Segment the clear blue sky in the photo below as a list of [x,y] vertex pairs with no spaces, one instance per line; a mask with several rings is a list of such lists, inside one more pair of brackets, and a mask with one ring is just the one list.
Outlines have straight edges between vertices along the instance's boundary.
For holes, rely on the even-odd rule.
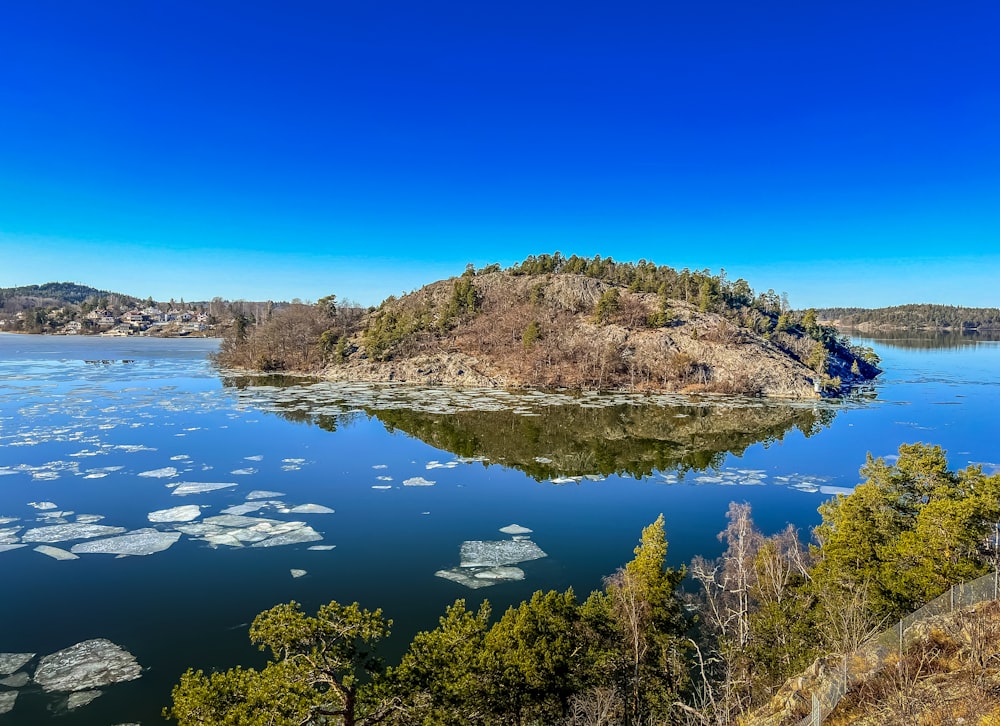
[[70,280],[155,299],[316,299],[330,293],[368,304],[476,266],[557,251],[718,271],[790,295],[792,306],[881,306],[915,301],[1000,307],[1000,4],[994,0],[786,2],[469,0],[274,2],[192,0],[30,0],[0,9],[0,286]]

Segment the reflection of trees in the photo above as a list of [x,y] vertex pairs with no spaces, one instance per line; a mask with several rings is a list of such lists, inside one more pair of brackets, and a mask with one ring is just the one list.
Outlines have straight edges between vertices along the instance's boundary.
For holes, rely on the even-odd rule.
[[398,409],[371,412],[391,431],[398,430],[462,457],[486,457],[489,461],[517,468],[539,481],[555,476],[629,474],[638,478],[656,471],[685,471],[719,467],[729,453],[740,454],[753,444],[780,441],[793,427],[809,437],[832,421],[834,410],[769,405],[748,407],[625,405],[597,408],[565,405],[537,409],[538,416],[526,416],[510,411],[467,411],[450,414],[437,414]]
[[[832,407],[754,402],[736,399],[717,403],[662,406],[642,403],[601,406],[568,404],[532,406],[532,415],[525,415],[524,410],[467,410],[450,413],[432,413],[397,405],[392,408],[362,407],[364,415],[379,419],[389,432],[399,431],[460,457],[477,458],[515,468],[540,481],[559,476],[628,474],[639,478],[657,471],[689,471],[720,467],[728,454],[741,454],[753,444],[779,441],[794,428],[809,437],[829,425],[836,414]],[[224,378],[224,386],[240,389],[248,404],[277,414],[293,422],[315,425],[334,432],[363,415],[348,397],[321,404],[306,392],[295,393],[304,379],[273,375]]]
[[897,331],[881,331],[870,333],[858,333],[852,336],[857,342],[864,343],[874,342],[896,348],[928,350],[933,349],[954,349],[961,348],[981,342],[995,342],[1000,341],[1000,331],[975,332],[955,331],[928,331],[901,330]]

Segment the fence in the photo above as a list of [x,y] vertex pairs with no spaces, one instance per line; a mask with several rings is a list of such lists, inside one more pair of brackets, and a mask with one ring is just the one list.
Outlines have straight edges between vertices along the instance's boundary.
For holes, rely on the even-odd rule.
[[886,663],[894,656],[902,656],[908,641],[908,631],[916,623],[982,602],[1000,599],[1000,571],[994,571],[975,580],[955,585],[948,591],[902,619],[892,627],[872,637],[857,652],[838,658],[812,689],[810,713],[794,726],[820,726],[825,718],[830,715],[850,688],[851,684],[870,674]]

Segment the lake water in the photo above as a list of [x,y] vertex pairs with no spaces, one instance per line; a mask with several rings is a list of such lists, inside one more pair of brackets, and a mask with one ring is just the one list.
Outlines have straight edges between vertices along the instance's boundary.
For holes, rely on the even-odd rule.
[[[333,599],[381,608],[396,622],[384,653],[393,662],[417,630],[433,627],[447,604],[464,597],[473,607],[487,597],[497,612],[541,589],[573,587],[583,596],[632,556],[641,528],[664,513],[672,565],[681,565],[695,554],[716,555],[729,501],[747,501],[760,527],[770,533],[791,522],[806,532],[819,522],[816,508],[826,497],[854,486],[867,452],[891,457],[901,443],[930,442],[947,448],[953,468],[979,463],[992,472],[999,467],[996,412],[1000,406],[1000,343],[972,340],[945,348],[922,348],[913,341],[872,342],[887,370],[876,385],[846,401],[786,404],[730,399],[476,392],[343,385],[223,375],[207,360],[216,340],[107,339],[0,335],[0,652],[50,653],[89,638],[108,638],[134,653],[144,670],[140,680],[111,686],[93,703],[67,713],[65,695],[46,694],[29,683],[0,723],[110,726],[121,723],[159,724],[172,686],[186,667],[209,669],[261,662],[245,633],[256,612],[293,598],[309,609]],[[35,550],[50,526],[81,521],[81,515],[101,516],[100,525],[174,533],[172,547],[144,556],[84,553],[64,562]],[[513,523],[531,529],[530,539],[548,556],[519,563],[525,578],[475,590],[434,574],[459,566],[462,542],[510,540],[500,529]],[[196,527],[232,506],[244,516],[271,519],[270,534],[290,528],[301,541],[262,548],[240,527]],[[149,522],[149,512],[196,504],[192,522]],[[180,496],[192,484],[227,484],[219,489]],[[48,543],[68,551],[93,538]],[[269,502],[251,512],[241,504]]]

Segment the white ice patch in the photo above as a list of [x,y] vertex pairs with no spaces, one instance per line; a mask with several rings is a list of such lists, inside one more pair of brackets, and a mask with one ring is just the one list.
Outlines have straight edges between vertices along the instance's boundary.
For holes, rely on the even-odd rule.
[[375,478],[379,481],[393,481],[393,477],[384,475],[380,475]]
[[[373,469],[378,470],[383,470],[388,468],[388,465],[384,464],[377,464],[372,466]],[[15,472],[10,472],[13,473]]]
[[245,468],[237,469],[231,471],[230,474],[239,476],[246,475],[251,475],[256,474],[258,470],[252,467]]
[[515,535],[531,534],[534,531],[530,529],[517,524],[512,524],[501,528],[500,527],[499,531],[506,534]]
[[431,486],[435,485],[435,481],[428,480],[422,477],[413,477],[406,479],[402,482],[404,486],[412,487],[423,486]]
[[330,514],[335,513],[334,509],[318,504],[307,503],[290,508],[281,510],[283,513],[300,514]]
[[298,569],[292,568],[294,569],[290,569],[290,573],[293,578],[300,578],[306,575],[307,571],[303,569]]
[[27,505],[41,511],[48,510],[52,510],[58,507],[55,503],[47,501],[41,502],[29,502]]
[[34,675],[34,681],[46,691],[84,691],[114,683],[133,680],[141,677],[141,667],[133,655],[114,643],[104,639],[95,639],[82,642],[68,648],[46,656],[41,659]]
[[29,542],[53,543],[80,539],[90,539],[115,535],[122,533],[127,530],[123,527],[78,522],[34,528],[27,531],[22,535],[22,541]]
[[35,657],[36,653],[0,653],[0,675],[4,676],[13,674]]
[[377,490],[388,490],[392,489],[392,485],[372,485],[371,488]]
[[264,490],[254,490],[247,494],[245,498],[248,500],[265,499],[285,496],[285,493],[281,492]]
[[104,694],[99,690],[88,690],[71,693],[68,697],[67,702],[67,709],[72,711],[83,706],[87,705]]
[[46,545],[38,545],[33,550],[57,560],[72,560],[79,559],[78,555],[63,549]]
[[505,567],[461,568],[454,568],[435,572],[435,576],[455,582],[471,589],[479,589],[492,586],[501,582],[518,581],[523,580],[525,576],[523,570],[517,567],[503,566]]
[[438,461],[429,461],[424,467],[428,470],[444,468],[451,469],[449,468],[454,468],[458,465],[458,461],[451,461],[442,463]]
[[147,516],[150,522],[185,522],[190,521],[201,515],[201,508],[197,505],[183,505],[181,506],[150,512]]
[[181,482],[176,485],[172,492],[173,495],[184,496],[208,492],[237,486],[236,482],[228,483],[208,483],[186,482]]
[[473,567],[492,567],[517,564],[521,562],[544,558],[548,555],[537,546],[532,540],[471,541],[462,542],[460,553],[461,561],[460,566],[464,568]]
[[157,469],[140,472],[137,476],[152,478],[171,478],[177,476],[178,472],[177,468],[170,466],[172,467],[165,467]]
[[162,551],[173,545],[181,536],[181,532],[162,532],[152,529],[142,529],[120,536],[77,544],[72,547],[71,551],[76,554],[106,554],[144,556]]
[[244,457],[245,460],[258,462],[263,460],[265,456],[257,454],[259,455],[252,455]]
[[13,708],[18,695],[18,691],[14,690],[8,691],[0,691],[0,715],[10,712]]
[[335,549],[337,545],[312,545],[306,549],[313,551],[329,551]]

